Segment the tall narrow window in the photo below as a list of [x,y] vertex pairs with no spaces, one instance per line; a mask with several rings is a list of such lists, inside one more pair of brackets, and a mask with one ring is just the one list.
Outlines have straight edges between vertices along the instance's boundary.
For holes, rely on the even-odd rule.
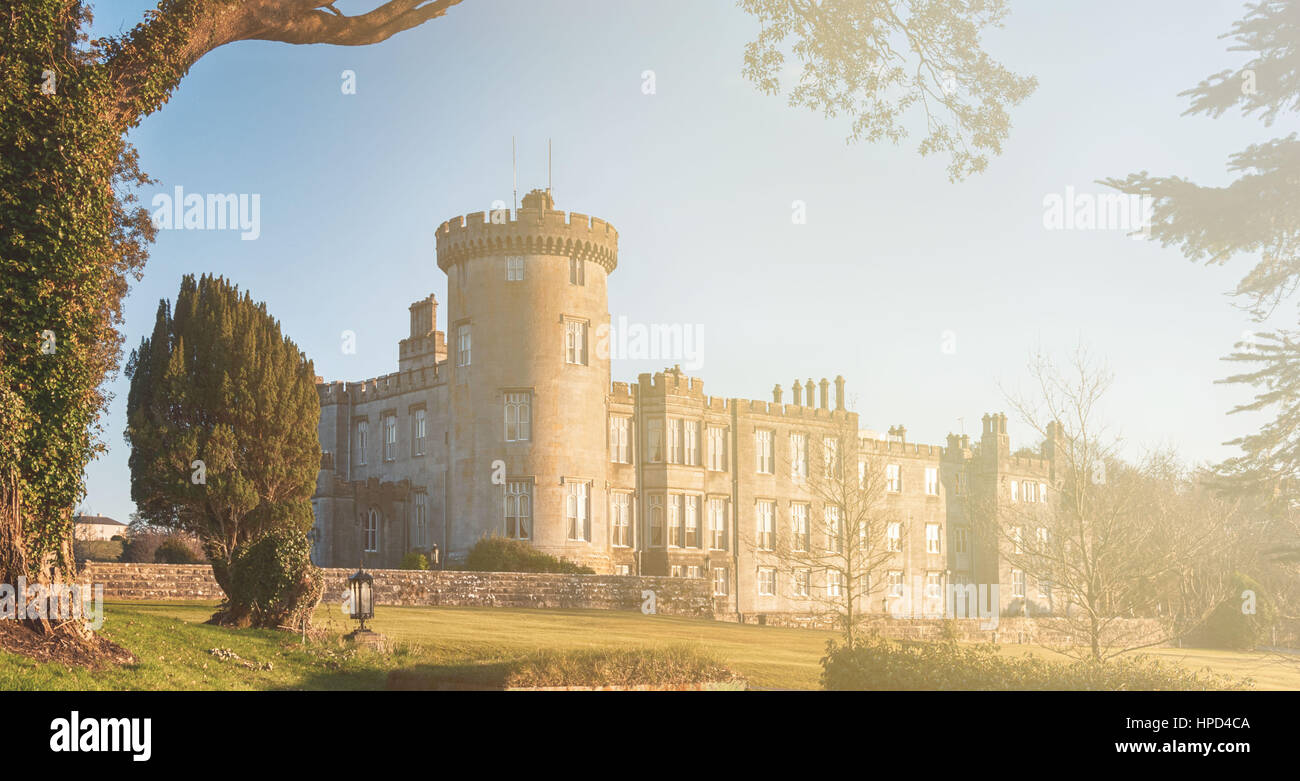
[[1023,570],[1017,569],[1013,569],[1011,573],[1012,577],[1012,596],[1018,598],[1024,598],[1026,593],[1025,588],[1025,574]]
[[524,258],[521,256],[506,256],[506,281],[522,281],[524,278]]
[[941,552],[940,535],[940,525],[937,523],[926,523],[926,552],[932,554],[938,554]]
[[895,464],[891,464],[886,466],[886,490],[895,493],[901,492],[901,470],[900,465]]
[[391,414],[383,416],[383,433],[384,437],[383,458],[386,461],[391,461],[395,459],[397,443],[397,420],[395,415]]
[[969,532],[967,528],[963,527],[955,527],[954,532],[953,549],[956,554],[967,554],[969,549]]
[[727,471],[726,442],[726,429],[721,427],[708,427],[707,432],[707,449],[708,469],[714,471]]
[[463,367],[471,365],[471,354],[472,350],[471,331],[469,324],[461,324],[458,329],[458,340],[457,365]]
[[413,521],[413,535],[415,547],[421,549],[427,548],[429,543],[428,536],[428,519],[427,494],[423,491],[414,492]]
[[756,430],[755,437],[756,471],[761,474],[773,474],[773,432],[769,430]]
[[646,420],[646,460],[650,463],[663,463],[663,429],[664,421],[659,419]]
[[757,547],[761,550],[773,550],[775,546],[775,538],[774,501],[759,501],[756,505],[756,523]]
[[836,569],[830,569],[827,571],[826,592],[827,597],[836,598],[840,597],[842,593],[842,586],[843,576],[842,572]]
[[901,543],[901,522],[892,522],[887,525],[887,550],[891,552],[901,552],[902,548]]
[[629,547],[629,542],[631,495],[627,493],[614,493],[612,497],[611,518],[611,545],[615,547]]
[[710,498],[709,503],[709,517],[710,547],[715,550],[727,550],[727,500],[722,498]]
[[1019,482],[1013,479],[1010,483],[1010,500],[1013,502],[1019,502]]
[[930,467],[925,468],[925,494],[933,496],[937,496],[939,492],[938,489],[938,468]]
[[531,493],[532,485],[531,481],[508,481],[505,486],[504,505],[505,537],[526,540],[531,538],[531,522],[532,518],[531,507]]
[[587,340],[587,322],[578,320],[565,320],[566,335],[565,339],[566,363],[574,365],[588,365]]
[[775,568],[769,567],[759,567],[757,573],[757,591],[760,596],[774,596],[776,592],[776,572]]
[[694,420],[684,420],[683,425],[683,439],[684,455],[682,463],[692,466],[700,465],[698,450],[699,446],[699,423]]
[[797,552],[806,552],[809,548],[809,524],[808,505],[801,503],[792,503],[790,507],[791,519],[792,549]]
[[699,521],[699,497],[694,495],[685,495],[684,500],[685,547],[692,548],[700,548]]
[[823,478],[828,479],[833,479],[839,475],[840,465],[838,441],[835,437],[825,437],[823,440]]
[[649,531],[649,546],[654,547],[664,547],[664,510],[663,505],[664,497],[660,495],[650,495],[648,499]]
[[570,283],[579,286],[585,285],[585,261],[577,258],[570,258]]
[[427,430],[427,417],[425,409],[416,409],[413,414],[412,424],[413,454],[418,456],[425,454]]
[[792,571],[792,581],[791,585],[793,596],[797,597],[804,598],[809,596],[811,576],[811,572],[809,568],[798,568]]
[[511,392],[504,395],[505,428],[505,441],[528,441],[531,437],[531,392]]
[[377,552],[379,543],[380,512],[375,508],[371,508],[367,511],[365,530],[365,552]]
[[728,596],[728,569],[725,567],[713,567],[711,571],[713,586],[713,596]]
[[631,463],[630,436],[631,419],[624,416],[610,416],[610,458],[612,462],[626,464]]
[[682,496],[677,494],[669,494],[668,499],[668,545],[672,547],[682,547]]
[[899,597],[903,596],[904,590],[904,573],[900,570],[891,570],[887,572],[887,580],[888,588],[887,593],[889,597]]
[[678,464],[683,463],[682,432],[682,420],[677,418],[669,418],[667,422],[668,442],[667,440],[668,463],[673,464]]
[[824,521],[826,532],[826,550],[831,553],[840,554],[844,552],[844,539],[842,518],[839,505],[827,504],[824,508]]
[[356,427],[356,442],[357,454],[356,463],[364,466],[367,462],[368,421],[362,420],[357,422]]
[[566,515],[568,522],[568,539],[575,541],[585,541],[590,542],[590,484],[586,482],[576,482],[566,482]]
[[790,448],[791,476],[794,480],[799,481],[807,478],[808,471],[807,462],[807,435],[800,433],[790,433]]

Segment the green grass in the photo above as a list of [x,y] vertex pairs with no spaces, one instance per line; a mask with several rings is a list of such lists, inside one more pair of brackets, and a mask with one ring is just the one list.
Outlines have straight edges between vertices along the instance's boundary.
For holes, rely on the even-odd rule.
[[[819,689],[820,660],[831,633],[612,611],[487,608],[381,607],[371,627],[387,636],[395,649],[385,656],[351,650],[337,638],[354,627],[335,606],[321,606],[315,622],[330,636],[304,644],[297,635],[273,631],[228,629],[204,625],[214,606],[209,603],[129,603],[108,603],[103,635],[137,654],[138,664],[93,671],[36,663],[16,655],[0,653],[0,689],[162,689],[169,690],[334,689],[383,689],[390,671],[399,670],[462,680],[485,680],[503,668],[540,655],[618,649],[696,649],[761,688]],[[1300,662],[1257,654],[1185,649],[1153,649],[1154,654],[1199,669],[1208,667],[1221,674],[1253,678],[1259,689],[1300,689]],[[242,659],[224,659],[207,652],[215,648],[230,649]],[[1052,652],[1004,645],[1003,653]]]

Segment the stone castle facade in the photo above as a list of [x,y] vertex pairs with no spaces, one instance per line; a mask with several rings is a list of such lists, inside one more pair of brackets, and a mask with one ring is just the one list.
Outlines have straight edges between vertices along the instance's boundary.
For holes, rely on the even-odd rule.
[[618,263],[618,233],[602,219],[555,210],[549,193],[534,190],[515,212],[472,213],[443,223],[436,232],[438,266],[448,275],[446,331],[438,330],[438,303],[432,295],[410,306],[410,336],[400,341],[398,371],[361,382],[320,383],[322,462],[315,495],[314,559],[323,566],[397,567],[408,552],[438,550],[444,566],[459,562],[479,539],[492,534],[522,539],[545,552],[589,565],[602,574],[667,575],[710,579],[720,613],[798,613],[809,608],[808,592],[828,585],[801,579],[771,549],[770,536],[823,513],[796,463],[824,442],[849,429],[858,443],[858,457],[887,469],[892,556],[871,585],[873,609],[884,610],[901,584],[923,583],[927,594],[948,594],[948,584],[998,583],[1002,610],[1021,600],[1050,607],[1050,589],[1009,568],[994,540],[980,539],[964,498],[980,491],[1001,501],[1046,502],[1052,479],[1052,458],[1012,455],[1004,415],[985,415],[981,439],[949,434],[945,446],[911,443],[900,425],[885,435],[858,431],[858,415],[845,408],[844,379],[811,381],[793,383],[790,403],[777,385],[770,402],[705,396],[702,382],[675,369],[640,375],[636,383],[611,382],[609,357],[597,348],[597,334],[608,330],[607,284]]

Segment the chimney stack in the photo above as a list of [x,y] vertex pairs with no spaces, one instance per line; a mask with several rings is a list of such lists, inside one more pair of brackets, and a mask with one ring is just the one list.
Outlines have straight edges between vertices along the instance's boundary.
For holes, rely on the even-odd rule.
[[836,390],[836,410],[842,411],[845,410],[845,379],[840,375],[834,379]]
[[829,382],[826,378],[822,378],[819,385],[820,394],[819,395],[819,407],[824,410],[829,408]]
[[782,404],[782,399],[783,393],[782,388],[780,384],[776,384],[773,389],[773,402],[776,404]]
[[792,386],[793,398],[793,406],[802,406],[802,386],[798,379],[796,379]]

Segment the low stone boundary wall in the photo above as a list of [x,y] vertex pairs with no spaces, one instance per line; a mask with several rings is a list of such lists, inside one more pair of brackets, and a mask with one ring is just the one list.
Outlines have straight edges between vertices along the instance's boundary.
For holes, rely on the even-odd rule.
[[[1064,623],[1049,616],[1035,618],[1013,617],[998,617],[996,626],[990,627],[985,619],[896,618],[880,615],[867,617],[861,626],[868,632],[877,632],[883,637],[898,640],[935,641],[943,638],[946,628],[951,626],[960,642],[994,642],[1002,644],[1035,644],[1051,646],[1074,645],[1085,640],[1079,637],[1072,637]],[[806,614],[786,613],[750,613],[739,615],[733,614],[715,616],[721,620],[751,624],[792,628],[833,630],[837,628],[833,618]],[[1149,642],[1160,638],[1163,633],[1159,622],[1153,619],[1118,619],[1111,625],[1116,636],[1144,639]]]
[[[653,591],[658,614],[712,618],[713,614],[712,583],[702,579],[655,577],[450,571],[367,570],[374,578],[376,604],[403,606],[477,606],[576,609],[641,610],[644,591]],[[86,562],[77,580],[104,585],[104,599],[158,601],[181,600],[221,600],[224,596],[208,565],[138,564]],[[346,590],[346,579],[355,571],[341,568],[324,568],[325,602],[340,603]]]

